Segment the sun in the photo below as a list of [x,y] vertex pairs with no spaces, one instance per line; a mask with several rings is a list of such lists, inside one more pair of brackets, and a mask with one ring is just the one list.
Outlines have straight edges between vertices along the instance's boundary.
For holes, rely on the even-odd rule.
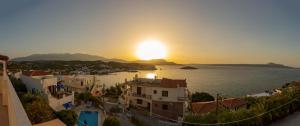
[[167,51],[166,47],[162,44],[163,43],[157,40],[148,40],[141,42],[138,46],[136,51],[136,55],[139,59],[144,60],[161,59],[165,58],[167,55]]

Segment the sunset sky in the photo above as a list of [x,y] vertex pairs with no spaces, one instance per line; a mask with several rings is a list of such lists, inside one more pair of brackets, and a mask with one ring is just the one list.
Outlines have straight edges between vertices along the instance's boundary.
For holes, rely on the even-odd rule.
[[166,59],[180,63],[264,63],[273,62],[300,67],[300,2],[296,0],[292,1],[280,0],[167,0],[108,0],[104,1],[88,0],[25,0],[15,1],[10,0],[4,1],[0,0],[0,54],[4,54],[13,57],[25,56],[38,53],[84,53],[102,56],[109,58],[119,58],[129,60],[136,60],[137,57],[135,53],[140,42],[150,39],[160,40],[167,49],[167,55]]

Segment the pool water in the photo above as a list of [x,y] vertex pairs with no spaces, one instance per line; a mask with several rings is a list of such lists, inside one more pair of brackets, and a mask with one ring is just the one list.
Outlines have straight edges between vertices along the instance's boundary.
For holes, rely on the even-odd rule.
[[[98,126],[98,112],[94,111],[81,111],[80,114],[79,119],[77,123],[78,126],[94,126]],[[84,121],[85,122],[86,122],[87,125],[85,125]]]

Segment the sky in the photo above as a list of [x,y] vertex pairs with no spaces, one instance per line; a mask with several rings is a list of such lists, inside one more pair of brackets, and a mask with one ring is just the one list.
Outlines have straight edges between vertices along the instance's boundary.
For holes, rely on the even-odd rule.
[[272,62],[284,64],[292,66],[300,67],[300,2],[296,0],[207,0],[94,0],[0,0],[0,54],[4,54],[13,58],[32,54],[55,53],[83,53],[102,56],[109,58],[117,58],[129,60],[136,60],[135,51],[139,43],[147,39],[153,39],[160,40],[166,47],[168,51],[167,60],[183,63],[265,63]]

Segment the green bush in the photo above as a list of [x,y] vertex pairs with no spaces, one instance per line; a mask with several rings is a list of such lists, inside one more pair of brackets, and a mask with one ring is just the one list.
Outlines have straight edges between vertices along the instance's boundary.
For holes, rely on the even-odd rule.
[[56,113],[57,117],[62,121],[68,126],[74,126],[77,121],[77,117],[78,117],[76,113],[74,111],[70,110],[63,110],[61,111]]
[[26,112],[29,118],[32,123],[32,124],[36,124],[52,120],[56,118],[54,111],[49,107],[48,103],[42,100],[37,100],[29,103],[25,103],[24,106]]
[[[293,87],[287,87],[283,89],[281,94],[275,95],[269,97],[251,98],[244,98],[248,103],[247,109],[243,108],[235,110],[220,110],[217,115],[216,112],[211,112],[206,114],[200,115],[192,114],[185,116],[184,122],[197,123],[202,123],[208,124],[223,123],[235,121],[240,122],[226,124],[226,126],[256,126],[269,125],[270,123],[287,116],[292,113],[300,109],[300,92],[299,87],[295,86]],[[186,123],[182,123],[186,126],[188,126],[191,124]],[[253,116],[255,118],[249,118]],[[265,112],[266,114],[261,115]],[[245,120],[241,121],[238,120]]]
[[192,102],[201,102],[214,101],[214,97],[208,93],[204,92],[199,93],[201,92],[196,92],[192,94]]
[[23,83],[22,82],[20,79],[17,79],[11,76],[9,76],[10,79],[13,85],[13,86],[18,94],[22,93],[26,93],[27,91],[26,85]]
[[137,118],[133,116],[131,118],[131,122],[136,126],[150,126]]
[[119,113],[123,110],[118,106],[116,106],[118,105],[114,106],[110,108],[110,112],[115,113]]
[[103,125],[104,126],[120,126],[120,124],[119,120],[115,117],[109,117],[105,119]]

